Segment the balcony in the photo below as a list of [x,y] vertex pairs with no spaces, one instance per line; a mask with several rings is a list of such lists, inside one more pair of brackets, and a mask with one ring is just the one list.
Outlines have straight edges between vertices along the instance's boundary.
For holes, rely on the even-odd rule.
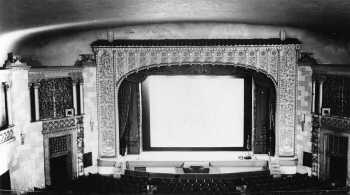
[[79,125],[83,123],[83,116],[81,115],[78,116],[68,117],[56,119],[43,120],[42,123],[42,132],[43,134],[54,133],[62,131],[71,130],[76,129],[78,126]]
[[0,131],[0,144],[1,144],[15,140],[14,131],[14,126],[10,126],[12,127],[9,127],[5,129]]

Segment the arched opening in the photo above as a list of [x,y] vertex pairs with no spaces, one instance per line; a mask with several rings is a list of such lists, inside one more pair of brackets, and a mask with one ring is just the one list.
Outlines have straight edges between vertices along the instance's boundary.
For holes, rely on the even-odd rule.
[[[205,64],[189,64],[178,66],[160,66],[142,70],[130,74],[121,81],[118,89],[119,145],[119,155],[138,154],[145,151],[249,151],[255,154],[265,154],[274,155],[275,149],[275,109],[276,95],[274,82],[264,74],[255,70],[238,66]],[[192,104],[199,104],[194,108]],[[185,102],[187,96],[189,102]],[[202,114],[212,112],[208,115]],[[158,105],[156,109],[153,105]],[[207,111],[203,110],[204,106]]]
[[252,77],[254,78],[253,105],[254,118],[253,122],[254,126],[253,148],[254,154],[268,154],[273,157],[275,153],[275,122],[276,100],[276,94],[274,86],[270,79],[268,79],[265,75],[257,73]]

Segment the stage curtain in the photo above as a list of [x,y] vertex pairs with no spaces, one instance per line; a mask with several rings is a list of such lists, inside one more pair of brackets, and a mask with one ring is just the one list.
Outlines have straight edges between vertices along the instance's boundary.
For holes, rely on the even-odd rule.
[[270,152],[270,156],[274,156],[275,152],[275,106],[276,108],[275,102],[275,98],[276,96],[274,91],[271,87],[270,90],[269,107],[269,118],[268,135],[267,147],[269,154]]
[[255,90],[254,95],[255,93],[254,118],[255,118],[254,122],[255,126],[254,137],[254,149],[253,147],[254,154],[269,154],[273,156],[275,152],[275,102],[276,97],[272,83],[267,82],[267,80],[263,78],[259,77],[255,77]]
[[127,149],[127,154],[139,154],[140,140],[138,123],[139,119],[139,94],[138,83],[131,82],[126,80],[124,80],[119,89],[119,93],[118,97],[119,101],[119,124],[120,146],[120,154],[125,155]]

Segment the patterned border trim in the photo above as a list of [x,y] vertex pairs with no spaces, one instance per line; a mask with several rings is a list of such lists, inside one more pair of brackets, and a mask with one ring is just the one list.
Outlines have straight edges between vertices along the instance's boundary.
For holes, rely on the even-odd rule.
[[350,118],[345,117],[331,116],[321,116],[321,127],[324,128],[328,128],[336,130],[344,130],[348,131],[350,128]]
[[98,46],[103,47],[103,46],[126,47],[164,47],[185,46],[189,47],[194,46],[219,46],[217,47],[226,46],[243,45],[247,46],[264,45],[277,45],[296,44],[300,44],[300,40],[293,38],[286,38],[284,41],[279,38],[270,38],[268,39],[139,39],[135,40],[127,39],[101,40],[103,39],[94,41],[91,45],[94,46]]
[[117,94],[120,81],[128,75],[134,72],[156,66],[170,66],[168,65],[180,66],[184,64],[205,64],[237,66],[253,69],[262,72],[274,81],[277,91],[276,130],[278,134],[278,152],[280,156],[294,156],[294,139],[296,104],[297,58],[297,51],[301,46],[295,45],[253,46],[192,47],[120,47],[116,46],[106,47],[92,47],[96,54],[97,66],[97,100],[98,116],[99,138],[99,153],[100,157],[115,157],[117,153],[118,119],[115,114],[118,113],[117,100]]
[[44,134],[53,133],[61,131],[71,130],[78,127],[77,126],[77,125],[80,121],[81,123],[81,116],[77,116],[79,117],[74,117],[57,119],[42,121],[42,133]]
[[40,80],[44,79],[55,78],[70,77],[74,80],[82,80],[83,76],[82,75],[82,68],[80,67],[46,67],[44,68],[34,68],[30,69],[29,76],[29,82],[32,83],[40,82]]
[[313,156],[312,159],[312,175],[317,176],[319,176],[320,166],[319,157],[320,159],[320,152],[319,148],[320,142],[320,130],[321,120],[319,116],[317,115],[313,115],[312,118],[312,134],[311,138],[312,148],[311,148]]
[[2,144],[9,141],[13,139],[15,139],[14,134],[14,130],[13,130],[14,128],[13,127],[9,127],[9,128],[0,131],[0,144]]

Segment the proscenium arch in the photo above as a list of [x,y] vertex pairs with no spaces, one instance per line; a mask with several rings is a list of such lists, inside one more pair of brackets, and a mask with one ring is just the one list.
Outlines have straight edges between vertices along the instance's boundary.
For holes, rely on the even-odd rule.
[[[116,145],[116,154],[120,156],[120,149],[121,151],[120,142],[120,137],[119,132],[120,134],[119,117],[120,113],[119,108],[119,97],[120,87],[123,82],[129,77],[131,77],[135,74],[142,72],[144,72],[143,74],[148,75],[146,74],[153,75],[146,70],[151,70],[157,73],[157,68],[171,67],[175,67],[179,68],[184,67],[188,68],[190,66],[203,66],[219,68],[221,67],[227,69],[227,71],[232,70],[239,69],[245,71],[250,72],[252,78],[254,78],[257,73],[261,75],[272,84],[272,88],[274,92],[274,109],[273,120],[276,121],[277,113],[276,105],[277,97],[277,85],[276,81],[273,76],[269,74],[265,71],[261,69],[252,66],[241,64],[225,63],[215,62],[217,63],[209,62],[201,62],[195,63],[183,63],[182,64],[176,63],[168,63],[154,64],[147,66],[133,69],[126,73],[121,76],[116,82],[115,94],[116,100],[116,121],[116,138],[117,136]],[[252,150],[254,138],[253,139],[254,131],[255,127],[253,127],[254,114],[253,112],[249,118],[250,122],[249,129],[245,129],[251,132],[247,133],[251,136],[249,140],[250,144],[250,149]],[[254,105],[250,103],[250,107],[248,112],[252,112]],[[141,131],[139,139],[140,139],[140,147],[142,148],[141,140],[143,135]],[[276,143],[278,138],[279,137],[275,136],[273,142]],[[277,144],[274,144],[274,151],[277,151]],[[276,126],[271,131],[276,132]],[[171,73],[176,75],[176,71]],[[226,75],[235,75],[233,73]],[[138,127],[142,129],[141,125]],[[255,94],[253,93],[250,98]],[[180,71],[182,69],[177,69]],[[215,76],[215,71],[213,73]],[[200,72],[196,74],[201,74]],[[136,119],[139,120],[140,118]],[[178,73],[181,74],[181,72]]]
[[111,45],[103,43],[94,44],[92,47],[95,53],[97,66],[96,72],[97,106],[97,114],[99,137],[99,158],[115,158],[117,154],[117,139],[116,130],[118,126],[118,119],[114,116],[118,113],[115,96],[121,80],[132,73],[142,69],[157,66],[163,66],[187,64],[202,64],[206,63],[220,65],[228,64],[232,66],[241,66],[244,68],[251,68],[263,73],[273,81],[277,92],[276,95],[276,155],[280,157],[295,157],[295,151],[296,104],[297,74],[297,56],[300,45],[296,43],[287,44],[281,43],[269,45],[240,45],[218,46],[197,46],[193,47],[189,46],[164,46],[142,46],[130,47],[123,45]]

